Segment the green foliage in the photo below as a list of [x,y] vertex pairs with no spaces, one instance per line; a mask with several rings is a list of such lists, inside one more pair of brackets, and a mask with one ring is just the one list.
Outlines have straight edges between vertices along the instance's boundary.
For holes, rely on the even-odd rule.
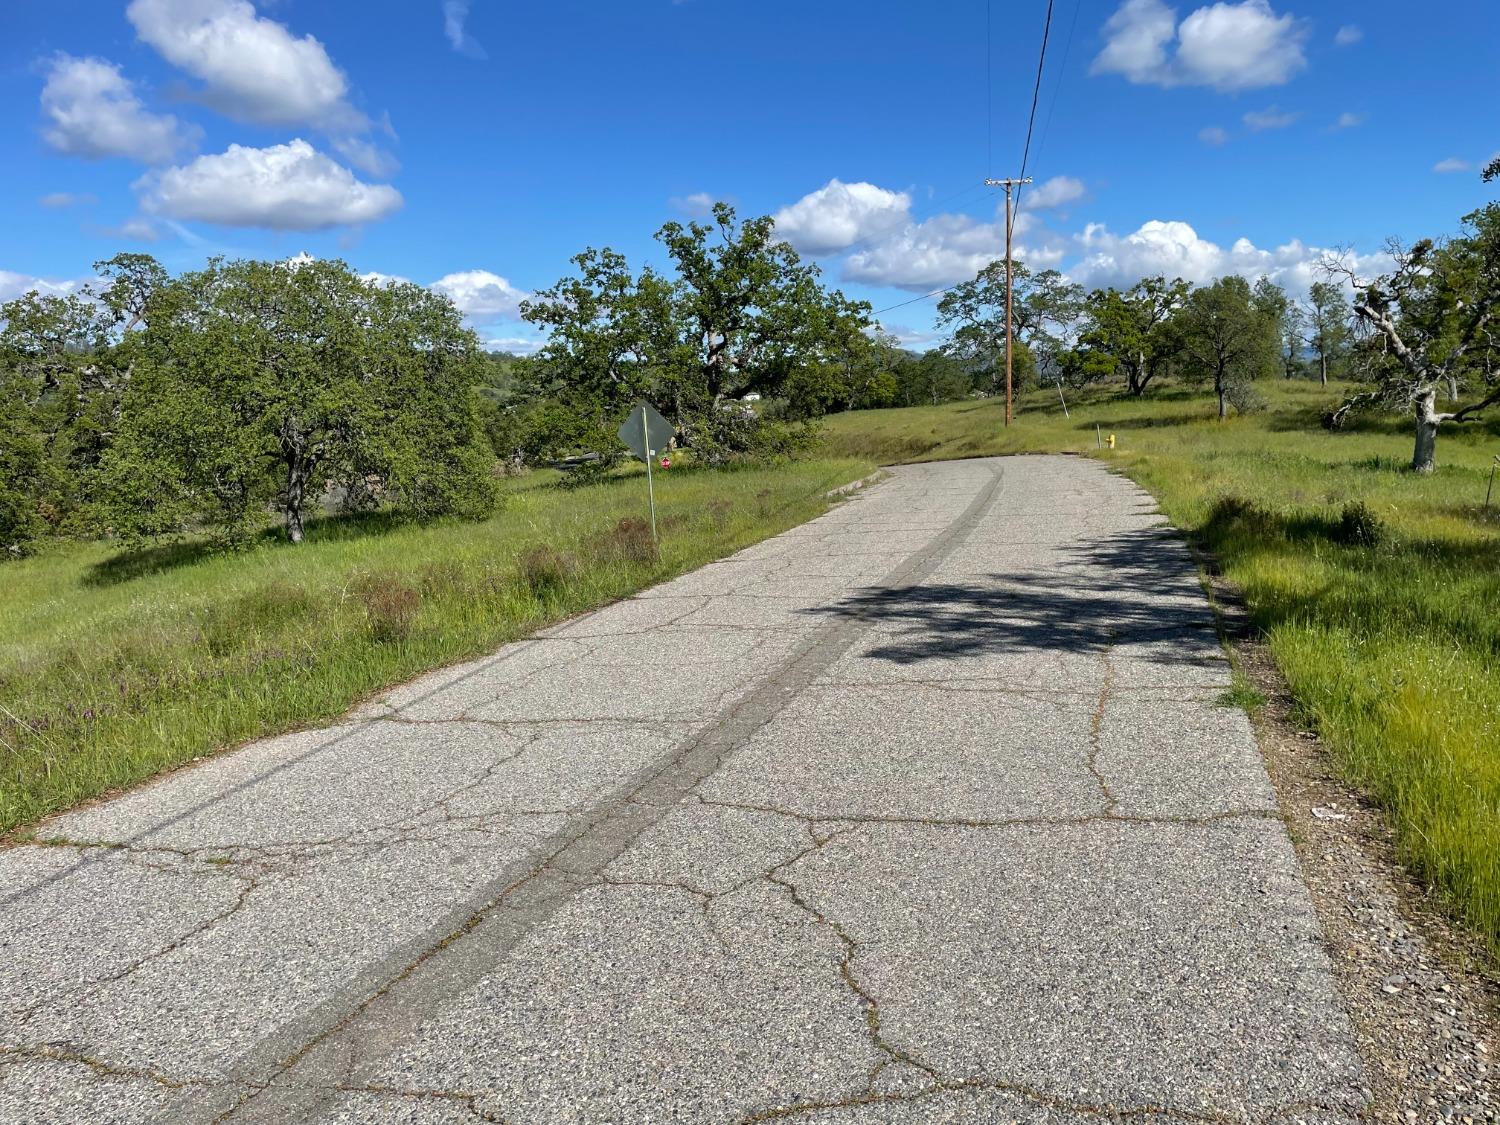
[[1353,341],[1351,306],[1342,288],[1328,279],[1312,283],[1310,287],[1305,322],[1308,342],[1318,360],[1320,381],[1325,386],[1331,377],[1339,377]]
[[1140,396],[1153,381],[1168,371],[1184,346],[1177,318],[1192,287],[1180,278],[1169,282],[1162,276],[1143,279],[1124,292],[1115,289],[1095,290],[1087,299],[1087,319],[1080,336],[1078,371],[1084,383],[1119,372],[1124,375],[1129,394]]
[[1334,537],[1337,541],[1348,545],[1369,547],[1378,546],[1386,537],[1385,525],[1377,514],[1362,500],[1347,502],[1343,507],[1334,530]]
[[[1345,270],[1356,291],[1355,314],[1379,336],[1379,351],[1365,371],[1375,386],[1346,400],[1343,411],[1374,404],[1413,411],[1416,430],[1412,469],[1425,473],[1434,471],[1437,433],[1442,423],[1468,421],[1500,401],[1500,338],[1495,330],[1500,313],[1500,204],[1491,204],[1464,217],[1462,234],[1441,244],[1428,239],[1392,250],[1396,266],[1383,277],[1365,284]],[[1454,408],[1440,412],[1435,403],[1443,391]]]
[[[1085,305],[1082,287],[1070,283],[1055,269],[1033,275],[1023,263],[1015,262],[1011,269],[1012,363],[1014,385],[1022,387],[1037,377],[1052,383],[1062,377],[1068,361],[1066,342]],[[989,264],[973,279],[949,289],[938,303],[938,324],[952,330],[953,338],[946,351],[964,362],[981,380],[986,374],[989,393],[1003,394],[1005,389],[1006,293],[1006,265],[1003,259]]]
[[0,547],[12,554],[26,550],[29,542],[45,533],[80,529],[83,500],[108,442],[118,408],[119,388],[124,379],[121,349],[111,347],[114,320],[107,308],[93,302],[86,293],[58,296],[27,294],[0,307],[0,397],[5,409],[0,424],[0,500]]
[[[615,457],[615,428],[637,399],[647,399],[675,424],[679,439],[705,464],[722,464],[736,457],[757,455],[766,442],[780,443],[763,432],[773,426],[818,415],[849,396],[853,370],[866,364],[862,332],[868,321],[868,306],[824,289],[817,266],[802,262],[789,244],[776,240],[769,217],[739,221],[730,206],[716,203],[712,223],[667,223],[656,233],[672,264],[671,277],[648,268],[638,274],[613,250],[586,250],[573,259],[577,272],[523,304],[523,316],[550,331],[549,341],[538,356],[531,399],[554,402],[577,423],[570,427],[542,410],[533,417],[536,425],[551,425],[551,448],[569,442],[569,451],[590,450]],[[780,412],[760,414],[741,403],[751,393],[784,400]]]
[[208,268],[159,286],[148,301],[145,329],[132,340],[132,376],[125,394],[119,435],[105,460],[102,517],[119,534],[137,539],[206,525],[226,540],[241,541],[261,525],[268,507],[282,511],[291,540],[301,541],[306,510],[335,495],[349,509],[386,504],[418,517],[483,515],[493,503],[492,458],[482,439],[474,389],[483,371],[477,343],[449,302],[414,284],[380,285],[363,281],[341,262],[274,263],[213,261]]
[[1243,278],[1232,275],[1191,291],[1183,307],[1180,322],[1185,377],[1211,380],[1217,398],[1219,418],[1226,418],[1230,404],[1243,414],[1258,408],[1260,402],[1252,381],[1278,370],[1280,346],[1280,313],[1285,309],[1284,299],[1273,285],[1255,293]]

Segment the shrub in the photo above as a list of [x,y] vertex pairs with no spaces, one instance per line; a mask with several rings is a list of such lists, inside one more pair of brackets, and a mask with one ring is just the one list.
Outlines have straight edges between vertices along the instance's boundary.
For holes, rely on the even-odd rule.
[[1274,514],[1253,502],[1237,495],[1228,494],[1221,497],[1215,502],[1203,527],[1203,532],[1212,543],[1234,535],[1243,535],[1258,539],[1266,539],[1284,535],[1284,525]]
[[1338,522],[1334,525],[1332,537],[1337,542],[1352,546],[1374,547],[1385,539],[1386,529],[1380,517],[1362,501],[1352,501],[1343,506]]
[[311,615],[316,610],[316,599],[304,589],[288,581],[275,581],[246,592],[218,606],[213,607],[205,614],[201,628],[202,641],[212,655],[221,657],[237,650],[249,647],[248,643],[257,634],[276,630],[283,626]]

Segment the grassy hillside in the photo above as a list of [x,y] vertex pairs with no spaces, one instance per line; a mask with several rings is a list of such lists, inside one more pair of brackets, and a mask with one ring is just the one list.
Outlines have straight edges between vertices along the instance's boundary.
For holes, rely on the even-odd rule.
[[126,558],[107,545],[60,546],[37,558],[0,564],[0,834],[51,812],[239,741],[331,718],[364,695],[434,667],[475,656],[554,621],[709,561],[810,518],[827,508],[826,491],[868,473],[870,462],[846,458],[724,473],[675,470],[657,475],[662,545],[659,559],[650,546],[643,479],[635,477],[569,492],[546,486],[552,474],[537,474],[512,491],[502,512],[480,524],[401,525],[374,520],[328,520],[309,528],[308,542],[293,549],[272,535],[252,550],[224,555],[193,541]]
[[[1241,588],[1309,724],[1320,732],[1349,774],[1389,809],[1407,860],[1500,950],[1500,515],[1481,509],[1494,456],[1500,453],[1500,426],[1447,428],[1439,441],[1437,473],[1424,479],[1402,471],[1412,451],[1409,423],[1399,417],[1369,419],[1350,432],[1327,433],[1318,426],[1319,409],[1339,398],[1339,389],[1296,383],[1262,385],[1268,409],[1218,424],[1209,398],[1166,387],[1137,402],[1095,392],[1069,403],[1073,417],[1064,419],[1054,394],[1030,393],[1007,433],[1001,403],[987,401],[841,415],[829,423],[832,451],[887,462],[1031,451],[1076,451],[1098,456],[1129,474],[1157,496],[1167,516],[1218,554],[1226,576]],[[1096,426],[1119,441],[1115,451],[1096,451]]]

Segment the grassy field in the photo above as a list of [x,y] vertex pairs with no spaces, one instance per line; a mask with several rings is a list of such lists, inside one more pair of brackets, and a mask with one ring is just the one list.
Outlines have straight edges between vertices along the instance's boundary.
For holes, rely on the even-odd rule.
[[294,549],[270,536],[250,550],[226,554],[189,542],[129,557],[106,545],[63,545],[37,558],[0,564],[0,835],[57,810],[240,741],[332,718],[363,696],[431,668],[473,657],[549,623],[710,561],[812,517],[828,507],[825,491],[867,474],[872,465],[858,457],[718,473],[676,470],[656,476],[662,543],[658,557],[645,525],[645,483],[638,476],[567,492],[548,485],[553,474],[537,474],[511,490],[503,510],[483,524],[402,525],[374,519],[326,520],[309,528],[308,542]]
[[[1445,428],[1438,445],[1439,470],[1425,479],[1403,471],[1411,452],[1410,425],[1400,417],[1369,418],[1349,432],[1327,433],[1318,424],[1319,410],[1339,398],[1340,389],[1287,383],[1262,385],[1268,410],[1218,423],[1208,397],[1165,387],[1136,402],[1096,391],[1069,403],[1073,417],[1064,419],[1054,394],[1025,395],[1015,424],[1006,432],[1001,403],[991,401],[847,414],[830,420],[832,452],[889,462],[1033,451],[1076,451],[1102,457],[1152,491],[1169,518],[1218,555],[1225,575],[1240,588],[1299,704],[1301,718],[1327,740],[1348,775],[1388,809],[1406,859],[1500,954],[1500,517],[1482,507],[1493,458],[1500,453],[1500,425]],[[1096,451],[1096,423],[1103,435],[1117,434],[1117,449]]]

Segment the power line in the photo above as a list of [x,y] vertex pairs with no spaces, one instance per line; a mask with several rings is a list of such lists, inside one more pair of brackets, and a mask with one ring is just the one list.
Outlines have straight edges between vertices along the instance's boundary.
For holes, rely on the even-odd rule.
[[1065,79],[1067,63],[1070,57],[1071,49],[1082,5],[1082,0],[1075,0],[1073,15],[1066,38],[1061,62],[1058,69],[1058,77],[1054,83],[1047,116],[1037,143],[1039,160],[1050,130],[1050,125],[1056,110],[1060,89]]
[[961,282],[954,285],[947,286],[872,312],[871,316],[878,316],[890,311],[901,308],[942,295],[954,288]]
[[[1040,92],[1054,6],[1054,0],[1048,0],[1033,96],[1031,104],[1019,179],[1025,180]],[[1019,186],[1016,195],[1016,211],[1019,212],[1020,194]]]
[[[1029,115],[1020,176],[1019,181],[1025,180],[1043,75],[1055,0],[1048,0],[1033,95]],[[987,76],[986,103],[988,110],[987,163],[992,163],[993,134],[992,37],[992,14],[993,0],[986,0],[986,72]],[[873,317],[943,295],[963,283],[955,283],[872,312]],[[1016,183],[1015,210],[1006,220],[1007,240],[1012,235],[1013,215],[1018,213],[1022,183]],[[1075,27],[1078,13],[1075,7],[1074,22]],[[1073,31],[1069,31],[1069,48]]]

